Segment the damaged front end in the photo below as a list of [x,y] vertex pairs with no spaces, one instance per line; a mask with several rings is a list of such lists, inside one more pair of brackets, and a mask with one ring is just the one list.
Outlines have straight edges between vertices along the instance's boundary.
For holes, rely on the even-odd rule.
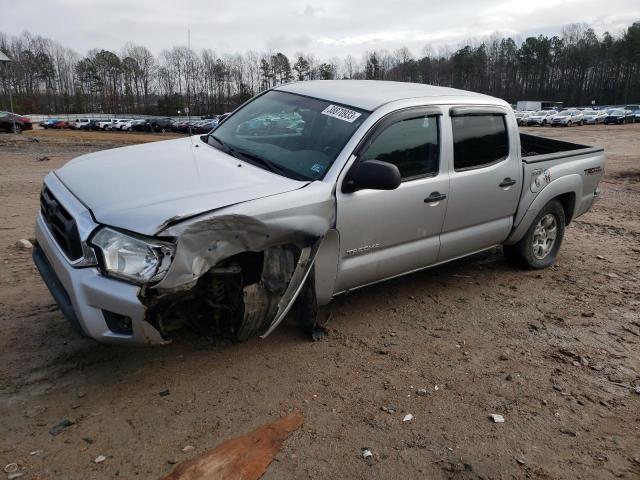
[[[266,337],[279,325],[291,309],[302,290],[315,288],[312,273],[315,259],[326,233],[334,223],[334,205],[331,191],[311,185],[304,189],[255,202],[230,207],[171,225],[162,231],[162,235],[177,238],[177,248],[171,265],[164,279],[155,286],[141,289],[140,298],[147,308],[147,319],[167,341],[174,332],[186,326],[207,337],[227,337],[240,342],[256,335]],[[302,308],[307,317],[317,309]],[[315,298],[315,291],[311,296],[304,295],[305,302]],[[304,324],[313,323],[314,318],[304,318]],[[317,195],[321,192],[322,201],[317,202]]]

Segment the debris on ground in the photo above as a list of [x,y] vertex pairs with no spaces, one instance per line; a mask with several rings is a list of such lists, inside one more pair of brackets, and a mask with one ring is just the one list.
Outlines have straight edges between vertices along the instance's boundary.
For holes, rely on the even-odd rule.
[[302,426],[304,420],[302,414],[296,412],[264,425],[245,435],[227,441],[195,458],[182,463],[175,468],[171,473],[162,478],[162,480],[177,480],[230,479],[257,480],[262,476],[288,436]]
[[4,467],[4,472],[7,473],[13,473],[17,471],[18,469],[19,468],[17,463],[13,462],[8,464]]
[[411,422],[413,420],[414,416],[412,414],[408,414],[403,418],[403,422]]
[[188,453],[194,451],[195,449],[195,447],[191,445],[188,445],[184,447],[183,446],[182,450],[184,453]]
[[366,459],[372,457],[373,455],[370,449],[365,447],[361,449],[361,455],[363,459]]
[[503,416],[499,414],[490,414],[489,417],[494,423],[505,423],[505,420]]
[[99,455],[94,459],[94,463],[98,464],[104,462],[106,459],[107,458],[103,455]]
[[170,390],[168,389],[164,389],[159,392],[159,396],[165,397],[166,396],[170,395]]
[[15,246],[19,249],[24,250],[29,250],[33,248],[33,245],[29,240],[25,239],[21,239],[16,242]]
[[59,434],[64,430],[74,424],[74,422],[70,421],[71,420],[65,418],[59,422],[49,430],[49,434],[53,436],[57,436]]
[[37,161],[43,162],[44,161],[50,161],[51,159],[47,156],[41,156],[43,157],[39,157],[38,156]]
[[416,395],[421,396],[426,396],[427,394],[428,393],[426,388],[421,388],[416,391]]

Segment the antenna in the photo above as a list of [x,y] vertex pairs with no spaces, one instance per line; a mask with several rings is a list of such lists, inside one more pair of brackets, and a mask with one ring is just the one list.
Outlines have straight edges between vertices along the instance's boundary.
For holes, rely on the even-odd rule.
[[189,137],[191,138],[192,134],[190,116],[190,90],[189,73],[193,66],[191,59],[190,36],[190,29],[188,29],[188,43],[189,65],[186,72],[187,88],[187,107],[185,108],[188,118],[188,125]]

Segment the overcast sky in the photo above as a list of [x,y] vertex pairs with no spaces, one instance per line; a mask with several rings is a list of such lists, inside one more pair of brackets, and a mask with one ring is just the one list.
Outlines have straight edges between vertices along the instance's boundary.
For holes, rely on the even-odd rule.
[[413,0],[320,0],[316,1],[270,0],[241,0],[215,1],[181,0],[24,0],[20,1],[0,0],[0,31],[10,34],[18,34],[25,30],[51,38],[81,53],[93,48],[103,48],[118,51],[127,42],[145,45],[155,53],[175,45],[187,45],[187,29],[191,29],[191,45],[193,49],[209,48],[219,53],[237,53],[251,49],[281,51],[290,56],[300,49],[322,58],[352,54],[359,58],[363,51],[384,48],[392,50],[405,45],[415,54],[420,54],[427,43],[436,49],[444,45],[455,47],[466,40],[486,36],[496,32],[521,38],[531,35],[558,33],[564,24],[586,21],[600,34],[607,30],[617,35],[634,21],[640,20],[640,0],[447,0],[443,1]]

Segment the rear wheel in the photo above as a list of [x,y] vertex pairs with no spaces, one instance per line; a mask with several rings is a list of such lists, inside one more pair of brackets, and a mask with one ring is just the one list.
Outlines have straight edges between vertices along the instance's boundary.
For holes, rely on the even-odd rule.
[[12,127],[13,133],[19,134],[22,133],[23,130],[21,125],[16,123],[13,127],[13,129]]
[[551,266],[555,261],[563,239],[565,227],[565,216],[563,206],[556,200],[551,200],[540,212],[522,239],[517,244],[504,246],[504,254],[509,264],[516,267],[530,269],[542,269]]

